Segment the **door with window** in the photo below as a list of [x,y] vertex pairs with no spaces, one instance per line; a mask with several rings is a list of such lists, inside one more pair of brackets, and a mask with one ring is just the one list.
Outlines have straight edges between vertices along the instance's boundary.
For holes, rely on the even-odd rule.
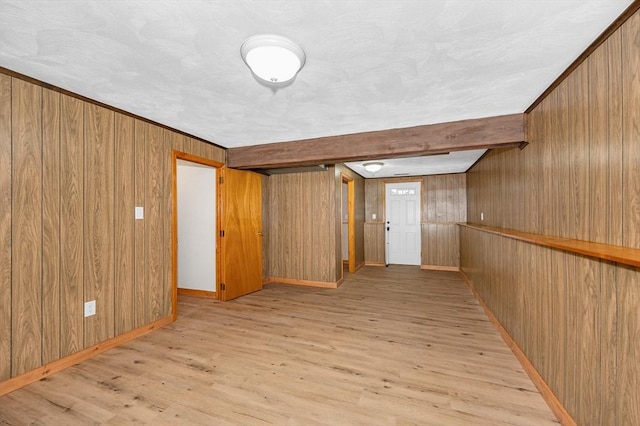
[[385,183],[386,211],[386,221],[385,225],[387,257],[387,264],[416,265],[421,265],[421,226],[420,222],[421,210],[421,182],[403,182],[399,183]]

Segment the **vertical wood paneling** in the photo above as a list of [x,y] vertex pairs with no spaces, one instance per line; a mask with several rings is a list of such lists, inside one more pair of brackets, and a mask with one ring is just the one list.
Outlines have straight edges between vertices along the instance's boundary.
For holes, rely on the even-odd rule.
[[[146,301],[147,297],[147,276],[145,243],[146,239],[146,219],[135,221],[135,242],[134,246],[135,266],[135,304],[134,308],[135,318],[135,326],[139,327],[145,324],[147,313],[147,305]],[[139,120],[135,120],[134,126],[135,134],[135,206],[143,207],[146,218],[147,210],[145,206],[146,196],[146,189],[147,145],[146,141],[148,124]]]
[[582,240],[589,240],[589,215],[590,195],[588,191],[590,187],[589,152],[589,118],[588,63],[582,63],[569,78],[569,93],[568,97],[569,105],[569,141],[571,145],[569,193],[573,210],[569,212],[572,219],[570,223],[571,234],[567,237]]
[[333,225],[334,229],[333,238],[334,247],[333,256],[334,271],[333,276],[335,277],[332,281],[337,281],[343,278],[342,245],[341,237],[342,229],[342,217],[341,213],[342,205],[342,179],[340,169],[343,166],[337,165],[334,168],[334,173],[333,184],[330,189],[330,197],[334,214],[334,218]]
[[42,125],[41,120],[42,88],[13,78],[12,87],[12,161],[12,289],[11,293],[12,305],[12,375],[21,374],[41,365],[42,337],[42,283],[41,279],[42,239]]
[[145,252],[147,275],[146,287],[147,291],[147,309],[145,319],[146,324],[162,317],[164,279],[163,268],[163,219],[164,205],[162,201],[164,193],[162,172],[163,168],[163,137],[161,128],[149,125],[147,129],[147,136],[146,141],[147,147],[146,170],[145,217],[146,227]]
[[366,262],[381,263],[385,262],[384,243],[384,223],[365,223],[364,229],[365,249],[365,258]]
[[608,120],[609,124],[608,135],[609,144],[608,148],[609,166],[609,204],[608,208],[609,228],[607,243],[617,245],[623,245],[623,216],[624,210],[623,205],[623,167],[619,167],[623,162],[623,122],[622,51],[622,32],[620,28],[607,40],[608,50],[608,80],[609,84],[608,93]]
[[61,356],[69,355],[83,348],[84,337],[83,300],[84,288],[83,284],[84,276],[83,256],[84,250],[84,194],[83,190],[84,174],[83,164],[84,152],[83,146],[84,136],[82,101],[61,94],[60,131],[60,206],[61,210],[60,221],[61,272],[60,277]]
[[567,393],[565,383],[566,344],[562,343],[567,341],[567,282],[568,278],[567,269],[567,260],[568,254],[561,251],[551,251],[550,286],[551,291],[549,300],[550,302],[551,328],[548,340],[550,345],[549,354],[548,373],[545,380],[554,391],[555,395],[561,400],[565,400]]
[[[164,205],[162,209],[163,215],[162,227],[163,231],[162,241],[163,241],[163,300],[160,317],[164,317],[172,313],[172,309],[173,293],[172,270],[166,266],[172,264],[172,245],[173,207],[173,202],[171,194],[172,188],[172,156],[173,146],[177,144],[176,139],[176,133],[168,130],[164,129],[163,134],[162,162],[163,166],[162,170],[163,182],[163,192],[162,196]],[[206,150],[204,157],[209,158],[211,151]]]
[[[184,149],[184,136],[59,92],[0,73],[0,206],[0,250],[0,381],[13,377],[145,324],[168,314],[171,309],[171,253],[171,151],[174,145]],[[224,159],[225,151],[203,142],[190,140],[189,150],[210,159]],[[84,300],[97,300],[97,315],[84,320]],[[145,206],[146,220],[134,221],[134,205]]]
[[115,175],[115,209],[114,221],[115,243],[115,285],[114,289],[115,311],[115,331],[116,335],[122,334],[135,328],[135,223],[134,215],[135,199],[135,145],[134,140],[135,128],[134,119],[116,112],[115,117],[115,165],[118,171]]
[[[640,106],[640,13],[636,13],[622,27],[621,65],[622,109],[623,201],[622,213],[623,221],[623,246],[640,248],[640,167],[640,118],[638,113]],[[617,288],[618,296],[617,300],[618,312],[617,336],[619,347],[617,353],[618,378],[617,395],[617,424],[640,424],[640,357],[640,285],[640,272],[636,269],[623,267],[618,269],[619,284]]]
[[618,269],[616,264],[602,261],[601,283],[600,294],[601,299],[600,308],[600,333],[601,339],[600,346],[601,358],[600,367],[601,399],[599,409],[601,413],[601,424],[612,425],[617,424],[616,413],[615,409],[617,398],[616,382],[617,366],[617,307]]
[[[590,178],[588,191],[590,195],[589,214],[589,241],[604,242],[608,241],[609,207],[609,145],[608,136],[609,130],[608,113],[608,44],[604,43],[601,47],[594,52],[587,60],[587,64],[589,71],[589,121],[590,125],[589,146],[589,168]],[[559,231],[553,234],[558,235]]]
[[11,319],[12,315],[11,302],[11,250],[11,230],[12,218],[11,209],[12,201],[11,186],[12,178],[11,174],[12,165],[11,110],[11,78],[0,73],[0,205],[4,207],[0,211],[0,306],[4,307],[0,311],[0,336],[4,336],[0,341],[0,381],[10,378],[11,372]]
[[600,424],[600,401],[602,388],[601,383],[600,367],[601,363],[600,342],[600,265],[598,261],[580,256],[576,256],[576,270],[575,281],[580,291],[576,292],[577,312],[577,331],[576,386],[574,390],[577,401],[575,420],[580,424],[585,424],[589,423]]
[[640,248],[640,166],[640,113],[640,56],[640,13],[636,13],[622,28],[622,101],[623,121],[622,136],[623,158],[623,216],[624,220],[623,227],[623,245],[629,247]]
[[42,118],[43,122],[43,146],[42,159],[43,163],[42,178],[43,189],[42,206],[42,254],[43,258],[42,267],[42,316],[47,319],[42,321],[42,362],[45,364],[60,358],[60,223],[60,98],[60,94],[43,88]]
[[270,213],[271,211],[269,207],[271,204],[270,200],[271,192],[269,184],[269,178],[263,175],[261,184],[263,205],[262,210],[262,230],[263,236],[262,241],[263,263],[263,279],[272,276],[271,270],[271,266],[269,261],[269,257],[276,254],[269,253],[271,235],[269,231],[269,227],[271,222],[270,217]]
[[114,305],[114,268],[115,246],[114,234],[115,164],[114,112],[91,104],[84,105],[85,134],[85,207],[84,211],[85,231],[84,262],[84,301],[96,300],[96,315],[85,318],[85,348],[115,336]]
[[[536,108],[529,116],[527,131],[530,143],[526,148],[529,152],[524,156],[523,163],[523,175],[527,177],[527,183],[529,194],[524,197],[524,206],[522,223],[519,228],[523,230],[525,229],[535,233],[539,232],[538,215],[538,206],[541,193],[537,163],[535,160],[538,156],[539,149],[540,133],[540,122],[541,110]],[[489,212],[488,216],[490,221],[489,225],[494,226],[499,226],[498,210],[495,205]],[[487,197],[486,203],[492,203],[493,197]],[[477,194],[478,199],[483,199],[482,194]],[[490,174],[483,178],[488,179]],[[480,184],[484,189],[487,186]],[[485,167],[491,167],[490,165]]]
[[640,424],[640,371],[638,367],[640,363],[640,286],[640,273],[637,268],[624,267],[618,267],[617,328],[616,334],[618,347],[617,355],[616,420],[618,425],[633,425]]
[[[382,222],[384,218],[381,211],[379,211],[379,207],[382,202],[379,198],[379,183],[378,179],[365,179],[364,185],[365,189],[365,216],[366,222]],[[377,215],[376,216],[376,220],[373,219],[373,214]]]
[[573,415],[577,412],[578,406],[578,398],[575,396],[578,370],[577,361],[579,357],[579,352],[578,331],[580,326],[578,316],[578,308],[579,288],[576,284],[576,260],[575,256],[571,254],[567,254],[566,258],[569,280],[567,284],[566,300],[564,304],[566,309],[566,323],[565,359],[563,365],[565,370],[564,377],[564,384],[565,394],[568,398],[562,402],[568,412]]
[[[524,149],[492,150],[467,175],[469,221],[479,222],[478,213],[484,210],[488,225],[636,248],[640,247],[640,105],[640,13],[636,13],[545,99],[528,117],[529,146]],[[555,394],[579,424],[626,425],[640,423],[639,326],[638,269],[545,249],[532,249],[525,243],[518,244],[515,253],[492,237],[487,239],[465,230],[461,249],[462,267],[487,299],[491,308],[539,370]],[[519,265],[516,279],[507,279],[509,264]],[[507,281],[517,286],[522,299],[506,288]],[[504,307],[515,299],[517,306],[514,313]],[[511,186],[518,189],[522,202],[515,200]]]
[[331,168],[324,172],[295,173],[269,176],[270,197],[269,202],[269,215],[270,225],[268,229],[270,250],[275,255],[269,256],[270,268],[272,276],[286,278],[315,281],[334,282],[340,277],[340,270],[336,269],[336,257],[340,257],[340,251],[336,251],[336,235],[335,170]]
[[365,247],[364,226],[366,218],[365,215],[365,179],[354,176],[354,189],[355,203],[354,207],[355,211],[355,219],[356,265],[361,265],[365,260]]
[[[552,144],[554,147],[554,154],[555,166],[551,173],[555,178],[557,182],[570,182],[571,166],[570,160],[571,156],[569,143],[567,145],[569,127],[568,122],[569,118],[568,97],[568,85],[566,81],[563,81],[556,90],[555,104],[553,108],[553,115],[555,125],[552,132]],[[559,236],[565,234],[571,225],[572,219],[571,213],[572,209],[568,198],[563,190],[564,186],[555,184],[554,181],[553,186],[556,190],[557,196],[556,200],[559,208],[559,215],[554,218],[558,225],[557,230]]]
[[[298,237],[302,240],[298,242],[302,255],[300,259],[301,275],[303,279],[310,280],[317,275],[314,274],[314,264],[320,264],[334,268],[337,261],[322,253],[330,252],[335,253],[335,249],[334,238],[327,246],[325,250],[318,252],[319,259],[315,260],[310,255],[311,251],[311,247],[318,247],[322,244],[323,234],[326,239],[326,227],[332,228],[331,224],[326,224],[326,215],[333,217],[332,211],[322,210],[322,202],[320,197],[316,197],[313,191],[306,191],[305,188],[312,188],[313,182],[311,173],[302,173],[300,177],[298,190],[302,203],[296,205],[294,212],[299,209],[303,204],[311,207],[311,211],[316,212],[326,211],[328,213],[321,215],[319,222],[325,222],[320,226],[309,226],[303,221],[298,229]],[[317,278],[321,278],[320,281],[330,281],[330,279],[318,275]],[[310,245],[304,244],[304,240],[308,238]]]

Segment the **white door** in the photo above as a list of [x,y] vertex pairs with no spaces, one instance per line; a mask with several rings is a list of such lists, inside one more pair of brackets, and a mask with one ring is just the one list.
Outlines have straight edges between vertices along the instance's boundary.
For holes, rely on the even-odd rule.
[[420,222],[421,206],[421,182],[405,182],[401,183],[386,183],[386,222],[387,262],[390,264],[421,265],[421,226]]
[[216,292],[216,168],[178,159],[177,164],[178,244],[178,288],[211,292]]

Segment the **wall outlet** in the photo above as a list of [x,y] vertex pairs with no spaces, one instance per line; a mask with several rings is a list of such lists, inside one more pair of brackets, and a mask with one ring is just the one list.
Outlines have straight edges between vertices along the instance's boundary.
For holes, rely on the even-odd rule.
[[97,301],[93,300],[91,301],[85,302],[84,307],[84,317],[94,316],[96,313],[96,302]]
[[140,220],[144,219],[144,208],[142,207],[137,206],[136,208],[135,206],[135,218],[136,220]]
[[483,221],[484,219],[484,214],[482,211],[480,214],[480,220]]
[[373,213],[372,216],[372,220],[374,220],[374,222],[377,218],[377,214]]

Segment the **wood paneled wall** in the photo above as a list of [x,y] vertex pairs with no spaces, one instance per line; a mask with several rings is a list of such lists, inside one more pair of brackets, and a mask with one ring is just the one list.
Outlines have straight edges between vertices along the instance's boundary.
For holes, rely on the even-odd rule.
[[340,278],[340,271],[336,270],[335,189],[334,168],[325,171],[282,174],[273,175],[268,177],[269,195],[269,223],[263,232],[268,234],[269,248],[267,254],[269,261],[269,273],[273,277],[312,281],[335,282]]
[[[414,178],[422,181],[422,213],[421,217],[422,237],[422,253],[421,264],[427,266],[452,267],[459,267],[459,242],[457,222],[465,222],[467,209],[466,198],[466,178],[464,174],[449,174],[447,175],[433,175]],[[365,254],[367,262],[376,263],[384,263],[385,183],[389,182],[410,180],[409,178],[385,179],[367,179],[365,185],[366,212],[365,233]],[[377,219],[372,219],[374,213]]]
[[[171,153],[174,149],[222,162],[226,159],[224,150],[147,122],[0,72],[0,382],[169,315],[171,311]],[[84,301],[96,300],[96,316],[83,318]],[[145,220],[134,220],[134,206],[145,207]]]
[[[491,152],[467,173],[468,221],[491,226],[636,248],[640,247],[640,91],[640,14],[636,13],[613,34],[532,111],[528,123],[530,144],[524,149],[504,149]],[[640,274],[638,269],[545,248],[466,228],[461,231],[461,266],[487,304],[524,352],[568,411],[579,424],[640,425],[640,320]]]
[[341,173],[347,174],[355,180],[356,239],[356,263],[362,263],[364,259],[364,179],[343,166],[339,165],[325,171],[281,174],[268,176],[268,210],[265,216],[265,236],[268,241],[268,248],[265,253],[269,277],[334,283],[342,278],[340,196],[341,198]]
[[270,194],[269,177],[263,174],[262,179],[262,239],[263,267],[262,271],[263,277],[263,281],[272,276],[270,268],[270,257],[269,253],[271,232],[269,230],[271,224],[270,213]]

